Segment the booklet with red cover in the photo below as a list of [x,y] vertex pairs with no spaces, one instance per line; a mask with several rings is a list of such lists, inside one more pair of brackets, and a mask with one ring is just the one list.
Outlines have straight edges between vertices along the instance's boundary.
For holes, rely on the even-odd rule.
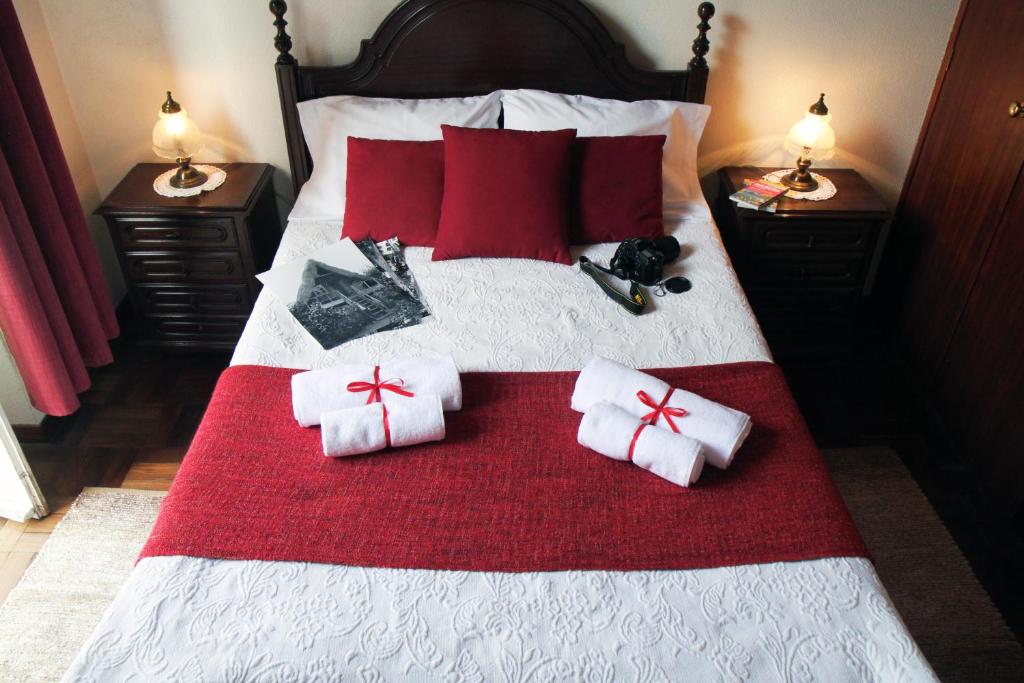
[[742,207],[758,210],[774,211],[774,201],[784,195],[788,188],[780,183],[761,179],[747,181],[744,188],[730,195],[730,199]]

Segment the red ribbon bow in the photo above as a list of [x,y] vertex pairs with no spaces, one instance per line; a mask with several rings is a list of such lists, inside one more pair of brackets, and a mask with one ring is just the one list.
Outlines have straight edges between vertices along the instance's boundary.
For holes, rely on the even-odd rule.
[[656,403],[645,391],[638,391],[636,395],[639,400],[645,405],[653,410],[640,418],[652,425],[656,423],[659,417],[664,416],[666,421],[673,432],[679,433],[679,430],[671,417],[683,417],[689,414],[684,408],[668,407],[667,404],[675,388],[670,388],[660,403]]
[[366,404],[381,402],[382,398],[381,394],[382,390],[387,390],[406,397],[414,397],[413,393],[403,389],[404,383],[403,379],[390,379],[383,382],[380,379],[380,370],[379,366],[374,366],[373,377],[373,382],[354,381],[347,384],[347,391],[355,393],[366,391],[370,391]]
[[[373,377],[373,382],[354,381],[347,384],[347,391],[355,393],[366,391],[370,392],[368,396],[367,405],[376,402],[382,402],[382,390],[387,390],[406,397],[413,397],[414,393],[403,389],[404,379],[391,379],[381,382],[379,366],[374,366]],[[390,430],[387,407],[382,404],[383,416],[383,424],[386,446],[391,448]]]

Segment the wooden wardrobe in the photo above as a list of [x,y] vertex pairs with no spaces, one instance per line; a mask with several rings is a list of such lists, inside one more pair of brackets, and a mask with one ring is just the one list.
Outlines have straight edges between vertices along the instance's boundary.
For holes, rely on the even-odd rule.
[[1024,174],[1024,1],[963,0],[898,208],[895,226],[899,269],[906,277],[906,292],[898,326],[898,346],[910,366],[937,425],[950,438],[960,459],[971,467],[995,508],[1018,525],[1024,525]]

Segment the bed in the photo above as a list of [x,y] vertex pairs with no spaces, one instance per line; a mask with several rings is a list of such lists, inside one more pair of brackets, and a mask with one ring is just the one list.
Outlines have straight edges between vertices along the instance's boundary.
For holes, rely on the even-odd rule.
[[[934,675],[899,618],[867,557],[850,556],[676,570],[455,571],[166,555],[142,559],[66,675],[66,680],[616,680],[934,680]],[[427,324],[365,337],[325,353],[267,290],[261,293],[231,361],[232,367],[321,368],[344,362],[430,351],[452,354],[462,372],[578,371],[594,353],[643,368],[717,365],[772,360],[724,250],[706,203],[701,199],[666,211],[666,230],[683,244],[683,258],[672,268],[694,282],[692,292],[656,299],[653,310],[637,318],[614,306],[574,267],[520,259],[466,259],[433,263],[428,248],[408,248],[405,255],[434,314]],[[350,66],[299,67],[290,52],[283,2],[275,0],[277,66],[293,180],[298,192],[309,178],[311,163],[294,106],[301,100],[339,94],[393,97],[441,97],[483,94],[499,88],[526,87],[626,100],[667,99],[702,102],[706,83],[710,3],[700,5],[698,33],[688,71],[654,72],[635,70],[595,16],[576,0],[407,0],[387,18]],[[291,261],[339,238],[338,220],[292,220],[285,231],[275,262]],[[614,244],[574,248],[573,254],[606,263]]]

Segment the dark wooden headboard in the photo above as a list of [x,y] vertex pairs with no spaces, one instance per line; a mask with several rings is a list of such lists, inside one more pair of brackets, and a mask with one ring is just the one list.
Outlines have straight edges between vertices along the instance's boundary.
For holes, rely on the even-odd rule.
[[389,14],[370,39],[363,40],[356,60],[344,66],[300,66],[290,52],[292,41],[286,30],[286,1],[273,0],[269,3],[277,31],[274,43],[279,53],[276,68],[292,177],[296,195],[311,173],[312,165],[303,140],[296,103],[332,95],[355,95],[377,97],[429,98],[483,95],[499,89],[533,88],[556,92],[625,100],[660,99],[703,103],[708,75],[708,22],[715,12],[713,4],[705,1],[696,8],[700,21],[687,70],[657,71],[639,69],[628,63],[623,46],[615,41],[600,20],[580,0],[406,0]]

